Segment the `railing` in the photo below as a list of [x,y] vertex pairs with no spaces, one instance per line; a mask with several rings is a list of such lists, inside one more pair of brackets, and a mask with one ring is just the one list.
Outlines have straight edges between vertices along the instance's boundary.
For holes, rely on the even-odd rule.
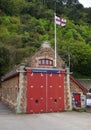
[[71,75],[70,74],[70,79],[76,84],[78,85],[81,90],[82,88],[83,93],[85,94],[89,91],[81,84]]

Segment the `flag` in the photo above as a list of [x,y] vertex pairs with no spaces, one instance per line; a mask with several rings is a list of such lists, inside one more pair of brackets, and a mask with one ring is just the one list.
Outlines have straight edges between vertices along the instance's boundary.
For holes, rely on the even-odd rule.
[[64,26],[66,25],[66,20],[62,18],[55,16],[55,23],[59,25]]

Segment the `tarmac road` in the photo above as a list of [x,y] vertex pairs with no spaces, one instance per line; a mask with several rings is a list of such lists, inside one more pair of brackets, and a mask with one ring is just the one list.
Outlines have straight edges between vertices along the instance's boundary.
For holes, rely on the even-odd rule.
[[69,112],[55,113],[51,113],[35,114],[22,114],[16,115],[0,102],[0,130],[91,130],[91,113],[81,112],[82,113],[78,112]]

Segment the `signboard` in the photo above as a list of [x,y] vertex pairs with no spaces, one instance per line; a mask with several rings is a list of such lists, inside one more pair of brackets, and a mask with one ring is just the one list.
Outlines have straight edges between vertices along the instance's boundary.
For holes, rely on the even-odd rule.
[[59,70],[47,70],[37,69],[33,69],[32,72],[35,73],[53,73],[60,74],[62,72]]
[[87,102],[87,106],[91,106],[91,99],[87,99],[86,104]]

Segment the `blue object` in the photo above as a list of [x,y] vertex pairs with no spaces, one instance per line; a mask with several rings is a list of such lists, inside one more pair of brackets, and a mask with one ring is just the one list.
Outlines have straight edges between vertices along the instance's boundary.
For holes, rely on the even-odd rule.
[[60,74],[62,72],[59,70],[47,70],[37,69],[33,69],[32,72],[35,73],[53,73]]

